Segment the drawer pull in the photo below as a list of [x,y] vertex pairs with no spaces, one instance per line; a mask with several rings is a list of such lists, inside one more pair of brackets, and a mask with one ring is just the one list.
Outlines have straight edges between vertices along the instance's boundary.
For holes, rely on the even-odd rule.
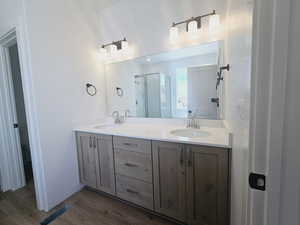
[[89,147],[92,148],[93,147],[92,144],[92,137],[90,135],[89,140]]
[[130,163],[125,163],[124,165],[128,167],[138,167],[138,165]]
[[128,143],[123,143],[124,145],[132,147],[138,147],[138,144]]
[[94,137],[93,146],[96,150],[97,145],[96,147],[96,137]]
[[189,149],[189,153],[188,166],[191,167],[192,167],[193,154],[192,150]]
[[184,151],[184,147],[181,148],[180,159],[180,163],[182,166],[184,161],[183,157]]
[[139,193],[139,192],[129,189],[127,189],[125,190],[129,193],[138,195]]

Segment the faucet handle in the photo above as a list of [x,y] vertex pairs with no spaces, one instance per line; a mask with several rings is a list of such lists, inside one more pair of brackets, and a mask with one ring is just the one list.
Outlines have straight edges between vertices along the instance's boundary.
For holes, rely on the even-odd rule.
[[126,117],[124,118],[128,118],[130,113],[130,110],[125,110],[124,116]]
[[119,112],[118,111],[114,111],[112,114],[113,119],[114,118],[118,118],[119,116]]

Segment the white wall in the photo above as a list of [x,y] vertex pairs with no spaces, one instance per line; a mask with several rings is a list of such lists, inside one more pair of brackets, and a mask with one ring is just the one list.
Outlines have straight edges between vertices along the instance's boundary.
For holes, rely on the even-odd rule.
[[299,43],[300,37],[300,16],[299,12],[300,8],[300,4],[299,0],[291,0],[290,23],[288,57],[288,61],[286,95],[286,107],[284,133],[283,154],[283,165],[281,197],[280,224],[289,225],[298,225],[300,222],[300,172],[300,155],[299,146],[300,114],[300,100],[299,102],[300,91],[299,87],[300,81],[299,67],[300,61],[300,47]]
[[252,1],[244,0],[228,0],[227,36],[225,42],[225,64],[229,63],[231,67],[229,72],[225,72],[225,112],[226,124],[233,134],[232,165],[232,170],[231,183],[232,187],[231,198],[232,204],[231,219],[232,225],[246,224],[245,217],[247,201],[247,191],[248,163],[249,141],[249,114],[250,104],[251,58],[252,16]]
[[[20,19],[25,20],[28,26],[30,53],[32,64],[34,89],[41,141],[42,153],[47,194],[49,208],[53,207],[78,189],[79,185],[77,159],[75,144],[72,128],[77,124],[95,120],[104,116],[106,112],[104,78],[102,74],[102,66],[98,63],[97,52],[97,31],[91,21],[95,21],[94,14],[91,10],[90,1],[74,1],[70,0],[62,1],[56,0],[48,1],[28,0],[25,5],[27,17]],[[22,2],[15,0],[1,0],[0,15],[0,35],[18,23],[22,14]],[[98,88],[98,95],[90,98],[85,92],[85,82],[94,83]]]

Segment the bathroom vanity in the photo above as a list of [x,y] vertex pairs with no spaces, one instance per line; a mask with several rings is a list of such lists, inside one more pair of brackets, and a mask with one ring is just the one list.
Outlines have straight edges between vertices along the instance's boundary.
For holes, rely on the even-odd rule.
[[147,211],[170,218],[182,223],[208,225],[227,225],[229,220],[230,144],[229,134],[222,129],[208,128],[196,138],[179,137],[171,133],[178,128],[173,126],[153,124],[124,124],[122,125],[108,125],[92,126],[76,129],[76,134],[81,183],[87,186],[143,208]]
[[180,223],[192,225],[229,225],[229,219],[230,153],[230,136],[222,124],[223,112],[223,79],[219,64],[222,63],[222,41],[208,43],[137,58],[105,65],[108,115],[113,117],[115,121],[75,129],[76,133],[81,183],[87,186],[118,199],[142,208],[151,213],[169,218]]

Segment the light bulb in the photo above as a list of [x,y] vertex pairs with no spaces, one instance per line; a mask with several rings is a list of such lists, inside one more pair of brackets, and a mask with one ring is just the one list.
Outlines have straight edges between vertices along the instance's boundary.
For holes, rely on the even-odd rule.
[[109,46],[110,52],[111,55],[115,55],[117,51],[117,46],[113,44]]
[[209,21],[209,30],[210,32],[214,32],[218,31],[220,24],[220,16],[217,14],[213,14],[215,15],[210,16]]
[[179,33],[178,28],[173,26],[173,27],[170,28],[170,39],[171,43],[176,43],[179,39]]
[[99,52],[102,59],[105,59],[107,55],[107,51],[103,46],[99,46]]
[[197,21],[194,20],[188,23],[188,33],[191,34],[195,34],[198,30],[198,25]]
[[123,41],[121,41],[121,49],[126,51],[127,50],[128,50],[129,45],[127,41],[125,40]]

